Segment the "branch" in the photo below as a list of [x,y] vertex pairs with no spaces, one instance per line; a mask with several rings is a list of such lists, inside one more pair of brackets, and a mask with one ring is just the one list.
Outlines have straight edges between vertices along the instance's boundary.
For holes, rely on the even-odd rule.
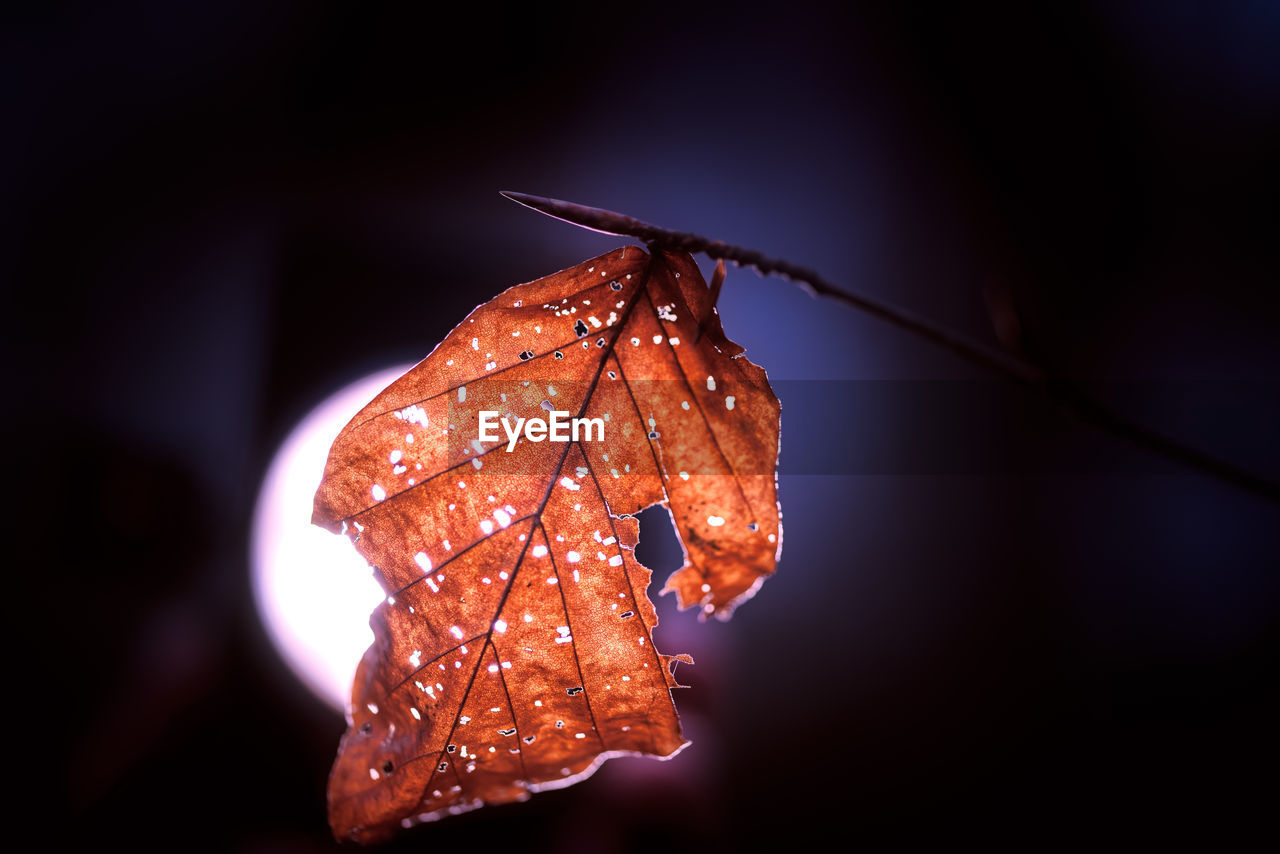
[[698,253],[753,268],[766,275],[777,273],[816,295],[846,303],[938,345],[969,362],[1021,385],[1040,391],[1073,416],[1112,435],[1244,490],[1280,503],[1280,485],[1208,455],[1118,415],[1063,379],[1049,375],[1043,368],[970,339],[964,335],[906,310],[835,286],[813,270],[751,250],[693,234],[670,230],[618,213],[559,200],[503,190],[503,196],[543,214],[603,234],[634,237],[658,249]]

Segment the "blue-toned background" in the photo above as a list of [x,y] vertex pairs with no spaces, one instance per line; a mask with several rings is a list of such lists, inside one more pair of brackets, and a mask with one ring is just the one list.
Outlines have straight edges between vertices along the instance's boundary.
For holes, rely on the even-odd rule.
[[[148,847],[310,851],[329,848],[323,786],[343,722],[309,697],[277,660],[251,606],[246,542],[253,497],[270,454],[297,418],[332,389],[382,365],[419,359],[478,302],[618,245],[519,209],[496,194],[506,188],[567,198],[746,245],[818,269],[835,282],[911,308],[997,347],[992,317],[1015,317],[1020,346],[1153,426],[1275,480],[1280,477],[1280,323],[1276,316],[1280,17],[1271,3],[1097,3],[942,10],[786,3],[767,8],[584,4],[571,14],[476,5],[411,14],[231,1],[196,9],[158,1],[7,12],[2,36],[5,336],[11,484],[25,510],[10,519],[21,586],[8,606],[21,633],[9,704],[27,714],[10,771],[57,819],[54,837]],[[767,844],[799,846],[825,832],[848,848],[886,839],[995,839],[1031,847],[1066,836],[1152,839],[1273,829],[1280,601],[1280,506],[1153,459],[999,387],[945,353],[835,303],[816,301],[786,283],[731,269],[720,305],[727,333],[776,379],[783,405],[781,492],[787,536],[778,575],[728,623],[701,625],[662,598],[658,645],[695,656],[676,699],[695,745],[658,773],[640,759],[610,763],[586,784],[417,830],[398,847],[676,851]],[[671,569],[660,526],[645,525],[650,561]]]

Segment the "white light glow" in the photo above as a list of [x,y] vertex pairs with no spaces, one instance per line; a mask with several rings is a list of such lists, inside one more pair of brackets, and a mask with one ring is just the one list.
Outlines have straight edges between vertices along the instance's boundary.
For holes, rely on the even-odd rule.
[[253,587],[258,612],[278,652],[296,675],[315,694],[337,710],[348,711],[351,685],[359,659],[374,640],[367,619],[384,595],[370,568],[347,539],[310,524],[312,502],[333,440],[354,414],[409,367],[404,365],[369,375],[331,395],[305,416],[280,446],[264,479],[255,509],[251,548]]

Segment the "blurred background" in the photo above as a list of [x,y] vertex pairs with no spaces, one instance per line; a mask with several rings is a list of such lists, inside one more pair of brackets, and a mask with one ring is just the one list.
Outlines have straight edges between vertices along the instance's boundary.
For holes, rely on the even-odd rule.
[[[901,4],[631,5],[418,8],[410,13],[308,3],[41,5],[3,12],[3,264],[7,417],[19,586],[6,607],[17,638],[8,699],[30,721],[11,731],[10,774],[49,838],[125,846],[248,851],[329,850],[324,784],[344,721],[304,688],[271,646],[250,592],[250,528],[258,487],[282,439],[319,400],[363,374],[422,358],[473,307],[513,284],[548,274],[620,244],[522,210],[496,194],[505,188],[569,199],[738,243],[818,269],[834,282],[910,308],[995,346],[1017,346],[1128,415],[1245,469],[1280,480],[1280,321],[1276,316],[1280,10],[1272,3],[1074,3],[920,9]],[[884,324],[755,273],[731,269],[720,304],[726,330],[774,380],[783,408],[780,490],[787,535],[778,574],[727,623],[702,624],[661,597],[658,647],[694,655],[675,698],[693,745],[673,761],[613,760],[584,784],[411,830],[391,848],[521,845],[521,851],[705,850],[709,846],[977,839],[1025,845],[1122,833],[1138,840],[1274,831],[1280,584],[1280,506],[1112,439]],[[679,560],[668,525],[649,513],[641,552],[663,579]]]

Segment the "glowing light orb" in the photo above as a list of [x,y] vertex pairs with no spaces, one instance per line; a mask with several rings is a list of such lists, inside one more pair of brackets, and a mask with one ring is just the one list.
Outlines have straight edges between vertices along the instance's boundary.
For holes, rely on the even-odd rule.
[[367,619],[384,595],[371,570],[347,539],[310,524],[313,497],[322,475],[329,448],[341,429],[369,400],[409,368],[404,365],[369,375],[339,390],[310,411],[286,438],[274,457],[260,489],[253,522],[251,550],[254,595],[258,612],[278,652],[296,675],[313,693],[338,710],[347,711],[352,681],[359,659],[374,639]]

